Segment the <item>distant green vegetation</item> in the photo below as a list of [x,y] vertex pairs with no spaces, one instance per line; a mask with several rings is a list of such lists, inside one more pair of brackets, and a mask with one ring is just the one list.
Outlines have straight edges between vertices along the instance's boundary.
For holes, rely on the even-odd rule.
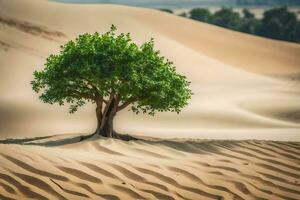
[[270,9],[265,11],[262,19],[257,19],[253,13],[246,9],[243,10],[243,14],[236,12],[231,8],[226,8],[224,7],[212,14],[209,9],[203,8],[196,8],[191,10],[189,14],[189,18],[200,21],[212,24],[226,28],[238,31],[261,36],[269,38],[287,41],[300,43],[300,22],[297,18],[296,14],[288,10],[289,9],[285,6]]
[[173,11],[169,9],[163,8],[159,9],[159,10],[169,13],[173,13]]
[[298,0],[236,0],[236,4],[239,5],[257,5],[255,6],[260,5],[299,5],[300,3],[300,1]]

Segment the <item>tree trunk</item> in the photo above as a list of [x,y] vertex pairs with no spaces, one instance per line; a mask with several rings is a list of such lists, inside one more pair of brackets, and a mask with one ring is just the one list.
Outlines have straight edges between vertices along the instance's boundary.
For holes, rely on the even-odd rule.
[[101,126],[102,127],[96,130],[96,134],[97,134],[104,137],[114,137],[113,122],[112,120],[106,120],[104,124]]
[[[103,116],[99,116],[100,114],[102,115],[102,113],[98,112],[96,112],[97,114],[97,128],[95,132],[95,134],[97,134],[104,137],[116,138],[116,135],[113,129],[113,120],[116,114],[117,110],[118,103],[117,100],[113,100],[108,106],[108,108],[104,110]],[[101,118],[101,122],[100,120]]]
[[96,113],[97,122],[97,126],[96,131],[100,128],[103,116],[102,113],[102,102],[100,106],[100,104],[97,104]]
[[81,137],[80,141],[94,137],[100,136],[110,138],[114,138],[123,140],[128,141],[132,140],[136,140],[137,139],[129,135],[124,135],[116,133],[113,128],[113,120],[118,110],[119,99],[117,97],[110,99],[110,100],[107,104],[103,112],[102,109],[102,102],[97,102],[96,114],[97,120],[97,126],[96,130],[93,134]]

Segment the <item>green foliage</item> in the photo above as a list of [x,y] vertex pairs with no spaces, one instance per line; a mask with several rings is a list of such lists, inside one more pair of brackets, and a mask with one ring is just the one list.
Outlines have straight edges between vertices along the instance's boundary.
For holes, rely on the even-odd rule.
[[240,23],[237,29],[239,31],[252,34],[257,34],[257,33],[261,26],[261,24],[260,20],[256,19],[254,14],[249,11],[250,10],[244,9],[243,10],[243,18],[241,18]]
[[271,6],[278,5],[299,5],[300,3],[300,1],[298,0],[236,0],[236,4],[239,5],[256,6],[260,6],[273,5]]
[[180,13],[178,16],[183,17],[188,17],[188,14],[185,12]]
[[184,76],[177,74],[172,62],[160,55],[160,52],[154,48],[154,41],[153,39],[139,46],[133,42],[129,34],[116,34],[116,27],[112,25],[111,30],[102,35],[98,33],[81,35],[73,41],[70,41],[62,46],[59,54],[48,56],[44,70],[34,72],[34,79],[31,83],[34,91],[40,94],[40,99],[46,103],[63,105],[69,103],[71,113],[77,111],[78,107],[82,106],[87,102],[97,103],[99,99],[107,100],[112,96],[119,99],[120,103],[132,103],[131,110],[137,113],[141,112],[153,115],[156,111],[160,112],[167,111],[173,111],[178,113],[186,105],[192,94],[189,88],[189,83]]
[[270,9],[265,11],[262,19],[257,19],[253,13],[246,9],[243,9],[243,15],[241,16],[231,8],[226,8],[224,7],[213,14],[212,15],[208,9],[200,8],[195,8],[190,11],[190,18],[200,21],[217,25],[226,28],[238,31],[270,38],[288,41],[295,42],[300,42],[300,22],[297,18],[296,14],[288,10],[286,6]]
[[297,22],[294,32],[295,32],[297,36],[295,41],[299,43],[300,43],[300,21],[297,21]]
[[240,23],[237,29],[235,29],[241,32],[252,34],[257,34],[258,31],[261,26],[261,22],[258,20],[254,18],[244,18]]
[[249,19],[254,19],[255,17],[256,16],[247,9],[243,9],[243,12],[242,10],[244,18]]
[[262,20],[262,24],[261,29],[260,29],[258,34],[267,37],[271,38],[276,39],[291,41],[295,41],[299,40],[300,36],[300,33],[298,29],[297,31],[297,17],[295,13],[289,11],[287,7],[286,6],[282,7],[276,8],[266,11]]
[[169,13],[173,13],[173,11],[169,9],[163,8],[159,9],[159,10]]
[[217,11],[214,15],[213,20],[213,24],[223,27],[235,30],[237,30],[241,20],[239,13],[235,12],[232,8],[227,8],[223,7],[223,8]]
[[196,20],[204,22],[211,23],[213,22],[213,16],[212,14],[208,9],[204,8],[195,8],[190,11],[190,18]]

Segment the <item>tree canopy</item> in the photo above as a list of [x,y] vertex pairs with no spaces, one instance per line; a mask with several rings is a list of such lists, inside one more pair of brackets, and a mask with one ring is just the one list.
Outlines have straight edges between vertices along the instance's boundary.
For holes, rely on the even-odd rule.
[[213,17],[211,12],[206,8],[195,8],[190,11],[190,18],[196,20],[209,23],[213,23]]
[[232,29],[234,30],[238,29],[238,28],[240,21],[240,16],[238,12],[235,12],[232,8],[228,8],[224,7],[223,8],[219,10],[214,13],[213,22],[213,24],[223,27]]
[[287,7],[285,5],[284,7],[280,7],[269,10],[265,12],[264,11],[264,16],[261,22],[263,22],[259,31],[259,35],[275,39],[285,40],[292,41],[300,41],[300,36],[299,21],[297,21],[297,17],[295,13],[289,11]]
[[31,83],[34,91],[40,94],[40,98],[43,102],[51,104],[58,103],[59,105],[70,104],[70,113],[76,112],[78,108],[88,102],[96,103],[97,107],[98,128],[102,127],[106,119],[114,117],[115,113],[125,108],[130,105],[130,109],[137,114],[141,112],[153,115],[157,112],[169,111],[179,113],[183,107],[187,105],[192,93],[188,87],[190,83],[185,76],[176,73],[176,69],[172,62],[160,55],[160,52],[154,48],[154,40],[152,39],[139,46],[133,42],[129,33],[116,34],[116,26],[112,26],[110,30],[102,35],[98,33],[81,35],[74,40],[62,45],[60,53],[56,55],[50,55],[47,59],[43,70],[34,72],[34,79]]

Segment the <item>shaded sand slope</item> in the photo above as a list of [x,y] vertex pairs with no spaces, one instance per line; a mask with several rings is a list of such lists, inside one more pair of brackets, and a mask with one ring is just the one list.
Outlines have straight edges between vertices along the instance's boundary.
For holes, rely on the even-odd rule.
[[[89,105],[73,115],[69,115],[66,107],[52,106],[41,103],[31,89],[30,83],[33,71],[42,68],[47,56],[58,51],[61,44],[85,32],[103,32],[108,30],[111,24],[115,24],[121,32],[131,32],[135,41],[141,43],[154,37],[157,45],[163,55],[174,61],[177,71],[187,76],[190,81],[194,95],[186,109],[180,115],[168,113],[160,114],[156,117],[140,116],[124,111],[118,115],[115,123],[119,132],[147,135],[170,137],[187,137],[208,138],[226,138],[226,133],[237,133],[230,138],[240,139],[244,138],[271,139],[282,130],[282,136],[279,140],[299,140],[300,104],[299,82],[300,64],[300,45],[266,39],[244,34],[197,22],[154,10],[113,5],[79,4],[65,4],[36,0],[0,0],[0,138],[24,135],[45,135],[69,132],[92,132],[95,126],[94,107]],[[270,133],[268,138],[264,132]]]
[[23,141],[23,145],[9,144],[0,144],[0,199],[68,199],[105,199],[109,200],[128,199],[202,199],[269,199],[275,200],[280,199],[300,199],[300,144],[289,142],[243,141],[159,140],[146,140],[126,142],[110,139],[103,139],[78,143],[74,143],[74,138],[71,142],[75,144],[57,146],[60,140],[66,142],[68,138],[75,137],[75,136],[61,136],[31,140],[27,138],[27,143],[53,146],[47,147],[25,145],[26,141]]

